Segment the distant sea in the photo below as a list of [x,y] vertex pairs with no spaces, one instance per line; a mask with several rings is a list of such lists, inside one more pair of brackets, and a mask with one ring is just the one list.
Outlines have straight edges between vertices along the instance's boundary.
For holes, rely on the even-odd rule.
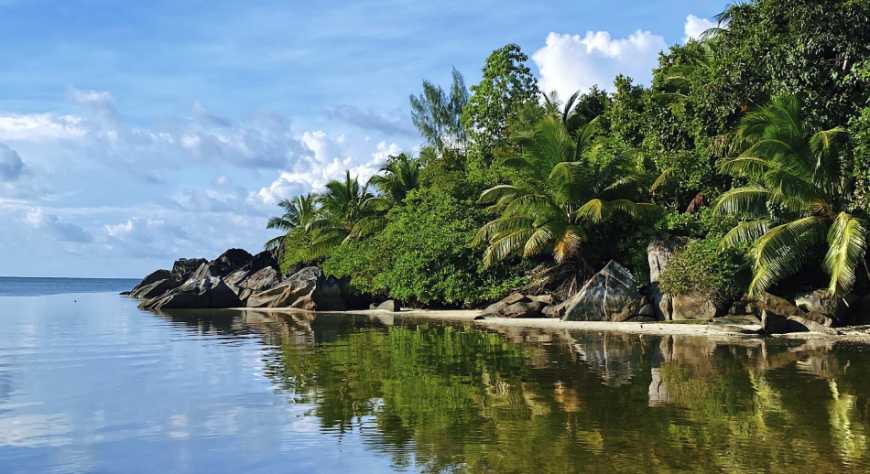
[[140,281],[136,279],[116,278],[67,278],[45,277],[0,277],[0,296],[34,296],[76,293],[120,292],[130,289]]

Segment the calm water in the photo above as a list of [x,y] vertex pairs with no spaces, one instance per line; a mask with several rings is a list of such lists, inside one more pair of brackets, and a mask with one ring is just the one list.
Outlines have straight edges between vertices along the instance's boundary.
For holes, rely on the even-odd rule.
[[130,284],[98,282],[84,293],[38,290],[0,278],[0,357],[0,473],[85,472],[227,473],[437,471],[514,472],[864,472],[870,470],[870,352],[864,346],[835,346],[750,340],[736,344],[681,337],[642,337],[542,331],[483,332],[456,325],[442,325],[389,317],[214,312],[159,315],[137,311],[135,302],[113,294]]

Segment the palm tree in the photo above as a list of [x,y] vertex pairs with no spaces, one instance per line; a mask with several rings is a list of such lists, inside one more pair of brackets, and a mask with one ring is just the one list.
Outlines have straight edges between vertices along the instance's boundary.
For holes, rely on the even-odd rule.
[[297,229],[304,229],[313,221],[316,215],[316,200],[315,196],[310,194],[295,197],[291,200],[285,199],[279,202],[278,206],[282,208],[284,212],[281,216],[270,218],[267,224],[267,229],[277,229],[283,231],[283,234],[267,241],[263,248],[270,250],[280,249],[283,242],[288,233]]
[[389,159],[386,165],[380,170],[381,174],[372,177],[369,182],[380,194],[370,200],[370,204],[380,211],[385,211],[404,200],[408,193],[419,186],[421,165],[419,161],[403,153]]
[[317,198],[319,209],[318,216],[308,226],[311,233],[311,244],[308,250],[309,258],[313,259],[324,256],[333,248],[363,233],[363,225],[366,218],[372,215],[373,211],[369,202],[373,196],[368,190],[366,186],[361,185],[356,177],[352,178],[347,170],[344,180],[333,180],[327,183],[325,192]]
[[582,258],[580,251],[590,227],[616,214],[637,216],[654,207],[650,204],[634,202],[642,194],[639,175],[630,160],[620,154],[599,162],[590,158],[586,152],[590,148],[597,132],[597,123],[593,121],[578,133],[579,139],[575,143],[557,116],[548,116],[541,120],[529,136],[522,155],[502,162],[517,174],[516,184],[498,185],[484,191],[480,197],[480,202],[493,204],[488,208],[500,216],[484,225],[478,232],[475,241],[488,244],[484,254],[484,265],[488,266],[511,255],[531,257],[550,252],[558,265],[575,257]]
[[838,137],[847,132],[842,128],[811,132],[803,120],[798,100],[791,96],[775,97],[768,105],[744,116],[736,131],[735,140],[745,150],[737,157],[723,162],[722,169],[733,176],[746,179],[748,184],[727,191],[716,201],[715,210],[724,213],[751,216],[751,220],[741,222],[724,236],[722,246],[749,244],[754,274],[749,290],[751,295],[758,295],[783,278],[795,273],[807,262],[815,248],[828,245],[823,267],[830,276],[828,291],[831,295],[842,295],[850,292],[856,277],[856,268],[863,261],[867,246],[867,225],[864,219],[846,211],[846,198],[853,183],[846,169],[845,157],[838,147]]

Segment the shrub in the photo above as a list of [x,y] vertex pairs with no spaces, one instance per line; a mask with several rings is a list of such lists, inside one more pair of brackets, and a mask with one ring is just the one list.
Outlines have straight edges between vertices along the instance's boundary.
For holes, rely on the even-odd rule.
[[324,272],[337,277],[350,277],[354,288],[365,293],[392,297],[411,304],[454,306],[469,306],[498,299],[510,290],[524,283],[523,269],[502,265],[485,271],[479,249],[470,248],[469,243],[484,218],[479,209],[471,203],[457,199],[447,194],[429,189],[421,189],[411,193],[402,204],[392,209],[387,216],[387,224],[382,232],[368,239],[347,243],[337,248],[323,263]]
[[741,253],[737,250],[719,250],[718,239],[692,240],[671,258],[659,281],[662,291],[669,294],[676,295],[699,293],[710,298],[717,304],[724,304],[734,300],[742,293],[747,284],[746,279],[747,266]]

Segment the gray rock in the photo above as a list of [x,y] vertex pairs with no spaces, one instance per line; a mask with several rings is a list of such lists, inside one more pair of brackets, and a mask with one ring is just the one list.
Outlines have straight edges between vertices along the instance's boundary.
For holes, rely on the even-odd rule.
[[203,258],[197,258],[191,259],[181,258],[174,262],[171,274],[172,279],[182,282],[186,280],[203,264],[209,262]]
[[849,306],[844,298],[831,297],[825,289],[818,289],[808,292],[801,293],[795,296],[794,302],[797,307],[805,311],[820,313],[836,319],[844,318],[848,310]]
[[543,303],[536,301],[520,301],[507,306],[498,313],[498,316],[508,318],[519,318],[540,317],[544,317],[542,311],[545,305]]
[[638,311],[639,316],[655,318],[656,316],[656,311],[652,303],[647,303],[642,306]]
[[820,313],[812,312],[805,312],[787,300],[766,292],[760,299],[759,304],[761,308],[762,331],[768,334],[779,334],[793,332],[803,332],[810,331],[831,334],[837,333],[831,328],[834,319]]
[[673,295],[672,302],[672,307],[671,320],[708,320],[714,318],[717,314],[717,308],[713,302],[707,296],[699,294]]
[[342,289],[338,280],[325,277],[320,267],[306,267],[294,274],[278,285],[269,289],[251,294],[247,299],[247,307],[283,307],[310,310],[342,310],[346,308],[342,293]]
[[142,287],[150,285],[153,283],[161,280],[170,279],[172,275],[170,271],[164,269],[160,269],[153,272],[148,275],[140,282],[130,290],[130,296],[137,297],[135,295]]
[[401,308],[399,303],[396,300],[389,299],[377,305],[373,305],[372,309],[393,312],[399,312]]
[[180,286],[158,297],[144,301],[140,306],[145,309],[153,310],[170,309],[218,308],[241,307],[241,302],[237,295],[223,280],[220,276],[210,272],[214,268],[206,262]]
[[648,262],[650,271],[650,283],[658,282],[661,274],[665,269],[669,260],[670,260],[678,249],[685,245],[685,240],[676,238],[667,238],[663,239],[656,239],[649,243],[647,247]]
[[563,303],[564,311],[562,319],[568,321],[624,321],[636,315],[640,307],[641,296],[637,290],[637,284],[630,271],[616,262],[611,260],[604,268],[586,282],[579,292]]
[[139,299],[150,299],[158,297],[179,286],[181,283],[169,278],[164,279],[153,282],[147,285],[138,287],[135,291],[131,292],[130,296]]

